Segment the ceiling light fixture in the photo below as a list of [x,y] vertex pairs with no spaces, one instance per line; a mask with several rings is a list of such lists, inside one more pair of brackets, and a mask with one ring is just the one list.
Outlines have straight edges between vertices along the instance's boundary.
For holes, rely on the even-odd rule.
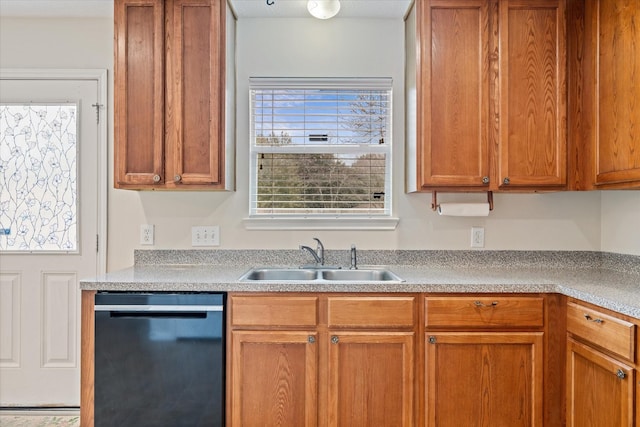
[[307,8],[310,14],[316,18],[321,19],[328,19],[333,17],[339,12],[341,4],[339,0],[309,0],[307,4]]

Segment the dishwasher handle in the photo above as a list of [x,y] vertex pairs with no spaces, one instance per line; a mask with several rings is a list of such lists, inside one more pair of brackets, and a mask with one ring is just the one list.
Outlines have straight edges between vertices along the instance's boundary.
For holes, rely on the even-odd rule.
[[184,312],[222,312],[225,308],[221,305],[95,305],[94,311],[106,311],[129,312],[143,313],[164,312],[171,312],[175,313]]

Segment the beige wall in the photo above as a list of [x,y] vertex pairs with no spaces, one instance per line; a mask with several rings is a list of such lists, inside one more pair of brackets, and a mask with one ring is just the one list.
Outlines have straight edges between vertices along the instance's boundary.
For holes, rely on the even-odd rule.
[[624,253],[636,255],[640,255],[640,191],[608,191],[602,193],[601,250],[611,252]]
[[[221,229],[221,248],[295,248],[302,243],[309,244],[312,236],[321,237],[328,248],[347,249],[352,242],[364,249],[469,249],[470,226],[485,226],[486,249],[517,249],[596,250],[640,254],[640,191],[504,195],[495,195],[495,209],[488,218],[463,218],[439,217],[430,210],[431,194],[405,194],[403,164],[403,22],[381,20],[254,20],[248,19],[238,22],[237,179],[237,191],[228,193],[200,192],[137,192],[112,189],[112,111],[110,111],[108,246],[108,270],[126,267],[133,262],[133,250],[142,247],[138,244],[140,224],[156,224],[156,248],[190,248],[190,227],[194,225],[219,225]],[[401,219],[395,231],[247,231],[242,222],[248,209],[247,176],[248,101],[247,80],[249,76],[391,76],[394,80],[394,214]],[[57,19],[51,20],[7,18],[0,20],[0,68],[107,68],[112,79],[112,22],[108,19]],[[476,200],[480,195],[461,195],[465,199]],[[452,195],[442,195],[442,200],[452,200]]]

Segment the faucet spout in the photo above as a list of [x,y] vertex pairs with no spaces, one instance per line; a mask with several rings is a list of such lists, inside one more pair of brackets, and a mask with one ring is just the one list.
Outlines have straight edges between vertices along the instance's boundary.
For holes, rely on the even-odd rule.
[[298,246],[302,251],[306,251],[311,254],[315,261],[317,265],[322,265],[323,263],[322,258],[317,254],[315,250],[308,246],[302,245]]
[[320,260],[320,264],[323,265],[325,264],[325,256],[324,254],[325,250],[324,246],[320,240],[320,239],[314,237],[313,239],[317,242],[316,254],[319,256]]

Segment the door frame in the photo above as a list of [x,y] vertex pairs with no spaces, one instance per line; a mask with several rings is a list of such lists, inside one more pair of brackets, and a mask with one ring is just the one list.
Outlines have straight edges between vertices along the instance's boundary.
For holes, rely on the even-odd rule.
[[108,100],[107,69],[14,69],[0,68],[0,80],[89,80],[96,81],[98,88],[97,100],[99,121],[98,125],[97,146],[98,159],[97,164],[97,230],[98,234],[97,251],[97,274],[106,274],[107,236],[107,174],[108,154],[107,148],[109,115],[108,110]]

